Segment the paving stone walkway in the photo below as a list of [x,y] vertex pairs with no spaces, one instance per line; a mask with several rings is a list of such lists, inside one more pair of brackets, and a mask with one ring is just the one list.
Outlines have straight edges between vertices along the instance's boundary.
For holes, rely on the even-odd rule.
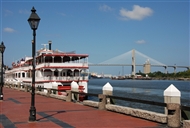
[[117,113],[104,110],[99,110],[95,108],[71,102],[62,101],[62,100],[51,98],[35,94],[36,119],[38,119],[34,122],[28,122],[29,116],[29,111],[31,103],[31,93],[27,92],[20,91],[4,87],[3,89],[4,99],[0,104],[0,128],[163,128],[167,126],[165,125],[154,122],[133,117],[122,114]]

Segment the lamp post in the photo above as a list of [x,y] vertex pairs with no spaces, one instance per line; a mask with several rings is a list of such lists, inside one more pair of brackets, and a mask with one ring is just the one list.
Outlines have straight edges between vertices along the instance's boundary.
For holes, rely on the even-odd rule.
[[36,115],[35,100],[35,71],[36,59],[35,61],[36,45],[35,47],[36,42],[35,37],[36,39],[36,31],[38,27],[40,20],[39,16],[36,13],[36,11],[34,7],[33,7],[31,11],[32,12],[28,20],[28,22],[30,26],[33,31],[33,35],[32,48],[32,54],[33,60],[32,67],[33,65],[32,76],[32,85],[31,100],[31,106],[29,112],[30,112],[29,121],[36,121]]
[[3,75],[3,69],[4,65],[3,60],[3,54],[5,50],[6,46],[5,48],[3,41],[0,46],[0,51],[2,56],[1,59],[2,59],[1,63],[2,61],[1,66],[1,79],[0,92],[0,101],[3,101],[3,88],[4,84]]

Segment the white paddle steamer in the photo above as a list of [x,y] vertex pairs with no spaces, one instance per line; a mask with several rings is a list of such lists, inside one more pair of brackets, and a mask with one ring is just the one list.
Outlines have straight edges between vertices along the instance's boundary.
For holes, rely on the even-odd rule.
[[[37,53],[35,63],[35,86],[37,87],[39,86],[44,87],[45,84],[53,83],[62,86],[67,86],[67,87],[71,86],[71,82],[77,82],[78,84],[79,85],[84,87],[84,92],[88,93],[87,92],[88,87],[88,68],[89,70],[88,61],[88,54],[77,54],[74,52],[62,52],[58,50],[52,50],[51,47],[51,41],[49,41],[49,47],[50,48],[46,48],[47,44],[44,44],[44,48],[41,49],[37,51]],[[11,70],[6,70],[5,73],[5,82],[20,82],[23,84],[30,84],[32,81],[32,68],[33,58],[31,57],[26,57],[21,59],[21,60],[17,62],[13,62]]]

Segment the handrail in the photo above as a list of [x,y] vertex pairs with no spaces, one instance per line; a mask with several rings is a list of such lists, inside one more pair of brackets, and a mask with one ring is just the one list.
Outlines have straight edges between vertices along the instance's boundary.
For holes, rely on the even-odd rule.
[[166,105],[168,104],[159,102],[151,101],[136,99],[128,98],[116,96],[107,95],[108,98],[115,98],[116,99],[128,101],[141,103],[146,104],[155,105],[164,107],[168,106]]
[[90,93],[85,93],[79,92],[71,91],[72,93],[85,95],[88,96],[97,96],[98,98],[98,94]]
[[185,110],[190,111],[190,107],[189,106],[185,106],[181,105],[181,110]]
[[[163,107],[167,107],[167,104],[166,103],[151,101],[144,100],[129,98],[116,96],[110,95],[106,95],[107,98],[110,98],[122,100],[133,102],[141,103],[146,104],[159,106]],[[71,91],[71,93],[78,94],[80,94],[88,96],[94,96],[98,97],[99,94],[89,93],[83,93],[79,92]],[[190,111],[190,107],[188,106],[181,105],[181,110],[185,110]],[[51,90],[57,91],[64,92],[65,90],[52,89],[51,87]],[[42,88],[38,87],[38,88],[43,89],[48,89],[46,88]]]

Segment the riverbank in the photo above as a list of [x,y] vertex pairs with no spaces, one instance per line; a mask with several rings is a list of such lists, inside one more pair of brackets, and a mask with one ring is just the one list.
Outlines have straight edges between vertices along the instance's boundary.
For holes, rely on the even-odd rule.
[[186,81],[190,81],[190,78],[179,78],[165,77],[152,77],[152,80],[179,80]]
[[137,80],[175,80],[186,81],[190,81],[190,78],[186,78],[180,77],[181,78],[173,77],[175,78],[171,77],[135,77],[137,78],[129,77],[123,77],[125,76],[121,77],[123,76],[120,76],[116,77],[111,77],[111,79],[116,80],[124,80],[128,79]]

